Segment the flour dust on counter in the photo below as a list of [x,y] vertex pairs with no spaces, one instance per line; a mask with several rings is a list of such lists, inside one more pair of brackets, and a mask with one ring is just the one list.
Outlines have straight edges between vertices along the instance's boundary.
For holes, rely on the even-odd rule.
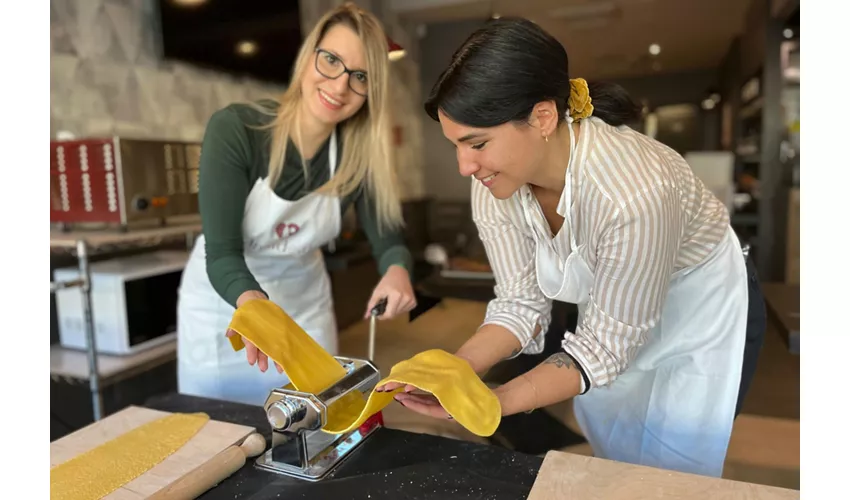
[[[343,498],[354,500],[378,500],[382,499],[409,500],[524,500],[530,492],[530,485],[511,481],[479,476],[475,471],[463,466],[451,466],[447,463],[430,463],[407,466],[388,471],[338,479],[329,479],[316,484],[295,485],[287,487],[285,493],[279,493],[276,497],[290,499]],[[268,498],[261,493],[252,498]]]

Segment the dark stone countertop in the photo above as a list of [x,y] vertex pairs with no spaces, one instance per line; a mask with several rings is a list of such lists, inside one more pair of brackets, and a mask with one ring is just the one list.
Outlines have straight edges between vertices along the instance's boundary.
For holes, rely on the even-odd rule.
[[[374,434],[328,478],[316,483],[302,481],[258,469],[252,459],[240,470],[200,497],[205,500],[224,499],[247,499],[254,500],[279,498],[292,499],[388,499],[449,500],[458,499],[517,500],[527,498],[542,462],[540,457],[515,452],[502,448],[429,435],[384,428]],[[271,432],[261,407],[257,407],[173,394],[150,399],[145,406],[155,409],[174,412],[205,412],[213,419],[255,427],[269,441]]]

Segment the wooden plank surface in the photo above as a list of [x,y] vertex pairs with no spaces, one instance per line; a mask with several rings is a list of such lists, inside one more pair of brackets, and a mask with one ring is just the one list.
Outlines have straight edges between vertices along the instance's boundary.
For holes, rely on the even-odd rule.
[[[230,446],[239,443],[256,429],[250,427],[210,420],[190,441],[162,462],[104,498],[111,500],[136,499],[145,498],[176,481]],[[100,445],[150,421],[169,415],[169,413],[135,406],[131,406],[51,443],[50,452],[51,468]]]
[[799,188],[794,188],[789,191],[788,212],[788,216],[786,234],[786,257],[785,280],[786,284],[799,286],[800,282],[800,269],[801,265],[800,258],[800,195]]
[[727,464],[731,462],[746,463],[750,465],[773,469],[800,470],[800,421],[796,419],[781,418],[749,414],[741,414],[736,418],[726,457]]
[[792,353],[799,354],[800,329],[800,286],[768,282],[770,283],[762,283],[762,290],[769,313],[778,322],[778,326],[786,340]]
[[789,285],[782,283],[769,283],[762,283],[762,291],[768,306],[776,315],[782,324],[783,327],[790,331],[799,332],[800,326],[800,289],[799,285]]
[[628,500],[639,498],[690,499],[769,500],[800,499],[799,491],[670,471],[550,450],[546,456],[527,500],[585,499]]

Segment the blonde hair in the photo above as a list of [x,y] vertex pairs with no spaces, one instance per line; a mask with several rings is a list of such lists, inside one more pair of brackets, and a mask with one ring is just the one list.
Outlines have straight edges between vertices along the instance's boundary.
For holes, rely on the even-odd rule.
[[360,110],[339,125],[344,145],[343,152],[334,175],[318,191],[345,197],[362,184],[375,197],[379,231],[385,228],[397,228],[403,225],[397,175],[394,166],[391,138],[388,83],[389,75],[388,41],[382,25],[375,16],[350,2],[346,3],[324,14],[303,42],[297,57],[290,84],[280,97],[275,119],[267,125],[271,130],[271,145],[268,172],[269,181],[274,186],[281,177],[288,141],[292,135],[300,143],[300,131],[297,126],[301,105],[301,92],[300,79],[312,66],[318,44],[326,32],[336,24],[346,25],[358,35],[365,48],[368,89],[367,98]]

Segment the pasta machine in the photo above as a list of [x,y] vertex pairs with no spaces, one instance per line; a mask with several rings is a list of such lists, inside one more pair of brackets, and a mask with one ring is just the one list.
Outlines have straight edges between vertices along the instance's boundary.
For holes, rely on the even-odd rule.
[[380,372],[371,361],[335,356],[336,360],[346,369],[346,376],[319,394],[311,394],[294,390],[291,384],[271,391],[264,405],[265,414],[272,429],[272,442],[270,448],[256,459],[256,466],[265,470],[309,481],[319,481],[335,470],[346,458],[350,457],[365,440],[383,426],[382,412],[378,412],[365,421],[361,426],[343,434],[331,434],[321,430],[327,421],[327,409],[340,398],[353,391],[359,391],[365,400],[380,380]]

